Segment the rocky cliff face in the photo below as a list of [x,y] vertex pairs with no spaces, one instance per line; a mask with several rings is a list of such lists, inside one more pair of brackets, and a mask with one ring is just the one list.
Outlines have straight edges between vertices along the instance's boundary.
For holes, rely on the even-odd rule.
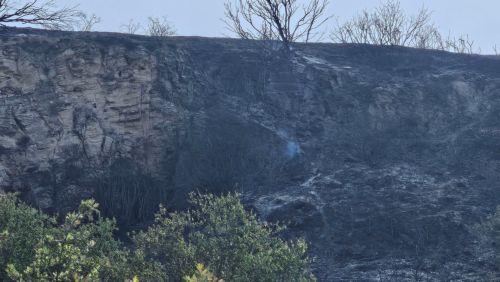
[[381,279],[398,280],[421,278],[430,280],[451,279],[481,281],[491,279],[494,268],[492,243],[479,223],[486,221],[500,201],[500,59],[494,57],[470,56],[393,47],[318,44],[296,45],[290,53],[282,52],[278,45],[228,39],[180,38],[159,39],[115,34],[67,33],[12,29],[2,29],[0,35],[0,190],[21,192],[22,197],[45,210],[62,213],[72,208],[83,197],[97,197],[107,213],[117,217],[125,225],[145,221],[161,201],[173,208],[186,207],[185,194],[195,189],[214,192],[240,191],[245,202],[265,220],[284,222],[291,226],[286,236],[304,236],[309,240],[319,280],[361,281]]

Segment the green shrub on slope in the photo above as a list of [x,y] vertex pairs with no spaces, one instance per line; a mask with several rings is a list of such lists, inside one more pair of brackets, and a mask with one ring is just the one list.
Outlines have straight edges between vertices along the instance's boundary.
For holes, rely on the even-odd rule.
[[[135,234],[132,239],[134,244],[129,250],[112,235],[116,228],[116,221],[103,218],[94,200],[84,200],[77,211],[67,214],[62,223],[20,202],[13,196],[0,196],[0,281],[179,281],[190,279],[194,281],[309,281],[314,279],[310,272],[305,241],[286,242],[276,235],[283,228],[260,223],[255,215],[246,211],[236,195],[217,197],[210,195],[195,195],[191,198],[194,208],[188,211],[169,214],[162,207],[156,216],[156,222],[146,230]],[[208,266],[201,270],[200,265]]]

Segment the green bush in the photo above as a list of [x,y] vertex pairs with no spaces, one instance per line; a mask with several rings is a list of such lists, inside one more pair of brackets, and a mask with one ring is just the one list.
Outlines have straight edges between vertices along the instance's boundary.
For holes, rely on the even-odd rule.
[[34,255],[33,251],[39,243],[39,238],[47,236],[50,232],[50,226],[56,223],[53,219],[22,203],[18,202],[14,195],[0,195],[0,281],[5,281],[9,278],[6,271],[8,263],[23,269],[27,267],[34,259]]
[[91,200],[83,201],[77,212],[68,214],[61,225],[57,225],[55,219],[41,213],[16,200],[13,196],[0,197],[0,253],[1,258],[0,265],[2,282],[11,279],[17,281],[72,281],[93,280],[104,278],[123,280],[131,275],[124,271],[126,267],[119,268],[127,263],[128,253],[121,248],[120,242],[114,239],[113,234],[115,227],[114,221],[103,219],[98,210],[98,204]]
[[134,244],[129,250],[112,235],[116,228],[116,221],[103,218],[94,199],[83,201],[77,211],[67,214],[62,223],[20,202],[13,196],[0,196],[0,281],[183,281],[278,281],[309,281],[314,279],[310,272],[305,241],[285,242],[277,236],[283,228],[272,225],[265,225],[259,222],[255,215],[246,211],[236,195],[217,197],[210,195],[196,195],[191,198],[194,208],[190,211],[169,214],[162,207],[156,216],[156,223],[145,231],[134,234],[132,240]]
[[271,225],[265,225],[259,222],[255,215],[246,211],[236,195],[230,195],[222,197],[216,197],[212,195],[191,195],[191,201],[195,208],[186,212],[168,214],[163,207],[156,216],[156,223],[146,231],[136,234],[133,239],[139,252],[143,253],[146,257],[160,262],[164,270],[164,279],[170,281],[177,281],[192,273],[193,266],[200,262],[207,266],[216,276],[228,281],[308,281],[314,279],[309,270],[309,261],[306,255],[306,246],[305,241],[285,242],[276,235],[283,228]]
[[188,276],[184,277],[184,282],[224,282],[224,280],[218,278],[212,273],[207,269],[205,267],[203,264],[197,264],[196,268],[196,272],[191,276]]

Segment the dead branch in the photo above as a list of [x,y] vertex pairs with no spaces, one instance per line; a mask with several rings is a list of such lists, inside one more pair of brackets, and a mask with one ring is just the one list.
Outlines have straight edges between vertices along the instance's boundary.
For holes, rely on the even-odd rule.
[[22,1],[24,4],[11,0],[0,0],[0,26],[15,23],[40,26],[51,29],[67,29],[72,26],[81,14],[75,7],[69,7],[57,8],[54,0],[50,0],[44,1],[36,0]]
[[248,39],[273,40],[279,40],[285,43],[300,41],[307,42],[314,40],[318,40],[322,35],[320,28],[330,17],[324,16],[330,0],[314,0],[308,1],[308,4],[301,5],[298,0],[245,0],[229,1],[225,2],[225,17],[224,21],[229,30],[241,38]]
[[131,19],[127,22],[129,23],[123,24],[121,26],[121,30],[126,33],[131,34],[136,34],[141,28],[141,24],[136,22],[132,19]]
[[342,24],[337,23],[337,27],[332,32],[330,36],[333,41],[339,43],[350,43],[405,46],[419,48],[443,50],[460,53],[465,53],[469,54],[474,52],[474,41],[471,40],[468,35],[463,35],[456,38],[449,36],[444,38],[432,21],[432,12],[423,6],[416,15],[407,15],[402,9],[399,0],[387,0],[373,11],[364,10],[361,14]]
[[161,37],[171,36],[176,34],[176,30],[173,27],[168,21],[166,17],[160,18],[162,19],[155,17],[148,17],[149,21],[147,29],[147,31],[150,36]]

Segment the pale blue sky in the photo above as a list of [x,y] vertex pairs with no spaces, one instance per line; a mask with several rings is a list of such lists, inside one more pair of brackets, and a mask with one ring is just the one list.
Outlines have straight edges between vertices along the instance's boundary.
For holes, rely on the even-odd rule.
[[[119,31],[121,25],[131,18],[146,25],[147,16],[167,16],[169,20],[176,28],[179,35],[193,35],[213,37],[220,37],[228,34],[222,21],[224,10],[223,4],[225,0],[143,0],[139,1],[133,0],[60,0],[61,3],[79,4],[81,8],[88,13],[94,13],[103,19],[96,29],[100,31]],[[492,46],[496,44],[500,47],[500,0],[401,0],[402,7],[409,12],[416,12],[423,4],[434,12],[434,21],[444,34],[470,34],[475,41],[477,46],[481,48],[484,53],[491,53]],[[348,18],[364,8],[370,8],[379,4],[381,0],[330,0],[331,4],[328,12],[341,20]]]

